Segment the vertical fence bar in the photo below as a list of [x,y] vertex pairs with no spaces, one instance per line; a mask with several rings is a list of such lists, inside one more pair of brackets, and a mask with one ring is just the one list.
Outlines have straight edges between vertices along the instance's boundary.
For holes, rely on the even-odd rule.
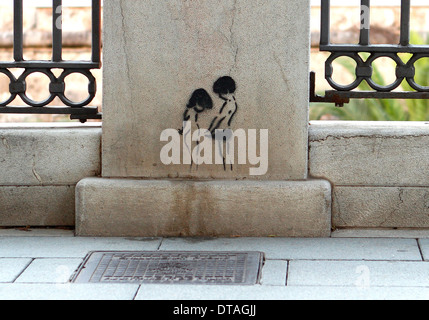
[[53,34],[52,51],[53,49],[52,56],[52,60],[56,62],[58,62],[62,60],[62,0],[53,0]]
[[92,61],[95,62],[99,63],[101,60],[100,54],[101,50],[101,4],[100,0],[92,0]]
[[401,0],[401,16],[400,37],[400,45],[404,46],[408,46],[409,45],[410,37],[410,0]]
[[23,61],[23,0],[14,0],[14,53],[14,57],[15,61]]
[[330,0],[321,0],[321,20],[320,41],[320,45],[329,45],[330,43]]
[[362,45],[369,45],[370,43],[370,0],[361,0],[361,20],[360,33],[360,37],[359,44]]

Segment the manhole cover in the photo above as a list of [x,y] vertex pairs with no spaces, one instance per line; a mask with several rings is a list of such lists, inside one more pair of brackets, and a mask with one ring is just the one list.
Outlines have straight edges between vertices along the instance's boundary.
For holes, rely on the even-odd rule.
[[90,252],[74,275],[71,281],[77,283],[119,283],[176,284],[203,284],[226,285],[253,285],[257,283],[264,256],[262,252],[175,252],[158,251],[154,252]]

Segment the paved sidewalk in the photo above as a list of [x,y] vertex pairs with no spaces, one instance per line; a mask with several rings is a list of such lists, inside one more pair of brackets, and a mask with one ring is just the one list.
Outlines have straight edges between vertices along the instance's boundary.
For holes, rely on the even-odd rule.
[[[72,231],[35,229],[30,231],[0,230],[0,299],[72,299],[169,300],[244,300],[359,299],[429,299],[429,231],[336,231],[331,238],[317,239],[253,238],[211,239],[145,238],[86,238],[74,237]],[[265,253],[266,259],[260,284],[253,286],[138,285],[134,284],[73,284],[68,281],[88,252],[95,250],[153,251],[157,250],[186,251],[261,251]]]

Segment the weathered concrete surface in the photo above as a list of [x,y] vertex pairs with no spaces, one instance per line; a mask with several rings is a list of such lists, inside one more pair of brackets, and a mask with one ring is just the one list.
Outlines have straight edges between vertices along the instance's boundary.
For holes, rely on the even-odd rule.
[[52,185],[74,185],[83,178],[100,175],[101,128],[97,126],[81,126],[71,125],[67,127],[63,125],[52,125],[37,126],[29,125],[25,126],[8,124],[0,126],[0,185],[7,186]]
[[423,122],[349,122],[333,121],[325,122],[313,121],[310,126],[309,137],[310,150],[309,161],[310,175],[315,178],[321,178],[329,180],[335,185],[388,186],[429,186],[429,131],[429,123]]
[[[308,104],[310,39],[309,20],[310,6],[308,0],[227,0],[217,1],[205,0],[195,1],[173,0],[169,1],[149,0],[144,1],[126,0],[112,0],[104,3],[104,42],[103,115],[104,119],[103,152],[103,177],[186,178],[217,178],[224,179],[247,178],[278,180],[288,179],[301,180],[307,177]],[[231,124],[231,129],[269,129],[269,169],[265,176],[249,176],[249,164],[235,165],[233,170],[224,170],[223,165],[202,165],[190,169],[189,165],[164,165],[160,160],[160,151],[166,143],[160,141],[161,132],[166,129],[178,129],[182,127],[183,116],[193,91],[202,87],[211,95],[214,104],[213,115],[220,112],[223,101],[213,90],[213,83],[222,76],[231,76],[236,82],[235,98],[239,108]]]
[[76,233],[80,236],[239,236],[322,237],[330,236],[331,228],[331,188],[328,182],[319,180],[300,182],[271,181],[267,182],[247,181],[158,181],[94,178],[83,179],[77,186],[76,195]]
[[75,222],[75,186],[77,182],[86,177],[97,176],[100,171],[101,127],[97,125],[82,125],[74,123],[52,124],[39,124],[0,124],[0,226],[73,226]]
[[374,228],[429,228],[429,187],[356,187],[336,186],[333,190],[333,227]]
[[6,227],[27,226],[73,226],[75,218],[75,186],[22,186],[10,187],[0,186],[0,226]]

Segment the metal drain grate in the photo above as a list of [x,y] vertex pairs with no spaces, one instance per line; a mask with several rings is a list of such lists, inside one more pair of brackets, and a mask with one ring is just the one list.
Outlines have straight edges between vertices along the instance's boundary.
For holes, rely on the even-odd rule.
[[154,252],[90,252],[71,280],[76,283],[113,283],[180,284],[203,284],[226,285],[252,285],[257,284],[264,257],[263,253],[259,252],[177,252],[158,251]]

